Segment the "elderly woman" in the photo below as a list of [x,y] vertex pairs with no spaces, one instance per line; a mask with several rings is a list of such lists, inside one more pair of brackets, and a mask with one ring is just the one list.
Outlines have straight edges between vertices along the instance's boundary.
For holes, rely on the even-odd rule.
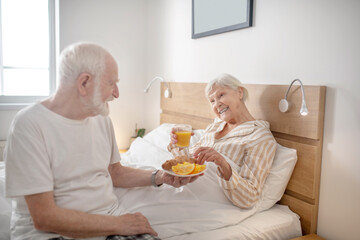
[[[205,133],[199,141],[189,150],[197,159],[197,163],[212,162],[217,165],[217,172],[219,179],[219,183],[226,197],[235,205],[241,208],[249,208],[254,206],[259,199],[265,181],[270,171],[276,148],[276,142],[269,128],[269,123],[262,120],[256,120],[249,112],[244,102],[248,95],[246,88],[234,77],[227,74],[223,74],[207,84],[205,91],[206,95],[214,112],[218,118],[206,128]],[[183,150],[176,147],[176,136],[173,131],[171,135],[171,142],[168,148],[173,155],[179,155]]]

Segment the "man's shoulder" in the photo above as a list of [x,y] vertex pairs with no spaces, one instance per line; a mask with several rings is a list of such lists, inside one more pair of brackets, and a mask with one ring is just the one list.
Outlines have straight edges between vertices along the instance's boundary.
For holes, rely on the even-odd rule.
[[26,122],[32,119],[39,117],[38,115],[40,106],[38,105],[41,103],[34,103],[22,109],[15,115],[14,122],[19,123]]

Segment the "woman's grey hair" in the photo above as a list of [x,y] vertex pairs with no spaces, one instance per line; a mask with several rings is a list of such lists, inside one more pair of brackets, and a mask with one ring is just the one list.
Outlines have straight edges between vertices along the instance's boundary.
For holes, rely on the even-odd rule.
[[205,92],[206,96],[209,96],[209,94],[212,90],[213,86],[215,85],[232,88],[232,89],[237,90],[239,86],[240,87],[241,87],[243,91],[243,101],[245,101],[248,97],[248,92],[247,90],[238,79],[229,74],[221,74],[221,75],[214,79],[210,81],[207,85],[205,89]]
[[106,55],[110,53],[105,49],[97,44],[84,42],[78,42],[67,47],[63,50],[60,56],[58,75],[61,84],[71,85],[75,84],[77,78],[80,74],[85,72],[90,74],[94,76],[95,81],[99,80],[102,73],[104,72],[106,64],[105,65]]

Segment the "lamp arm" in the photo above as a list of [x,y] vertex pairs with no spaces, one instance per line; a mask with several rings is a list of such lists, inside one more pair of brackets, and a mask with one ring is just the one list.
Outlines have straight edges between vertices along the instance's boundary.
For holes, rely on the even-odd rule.
[[146,94],[149,90],[154,81],[159,80],[164,83],[166,88],[164,92],[165,99],[166,98],[171,98],[172,94],[169,86],[169,83],[165,81],[164,80],[162,77],[156,76],[158,77],[153,78],[150,82],[146,87],[144,90],[144,91]]
[[288,89],[287,90],[285,97],[286,101],[287,99],[287,97],[290,89],[293,84],[297,81],[300,83],[302,94],[302,101],[304,101],[305,97],[304,88],[302,83],[300,79],[296,79],[292,81]]
[[153,83],[154,82],[157,80],[161,80],[159,81],[164,82],[163,78],[161,77],[156,77],[152,79],[153,80],[149,82],[149,83],[144,90],[145,94],[146,93],[150,90],[149,89]]

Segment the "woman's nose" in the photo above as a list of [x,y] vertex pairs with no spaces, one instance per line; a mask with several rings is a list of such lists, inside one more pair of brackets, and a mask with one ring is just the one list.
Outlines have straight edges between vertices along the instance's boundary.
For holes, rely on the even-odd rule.
[[216,107],[220,107],[222,105],[221,101],[217,100],[215,100],[215,105]]

